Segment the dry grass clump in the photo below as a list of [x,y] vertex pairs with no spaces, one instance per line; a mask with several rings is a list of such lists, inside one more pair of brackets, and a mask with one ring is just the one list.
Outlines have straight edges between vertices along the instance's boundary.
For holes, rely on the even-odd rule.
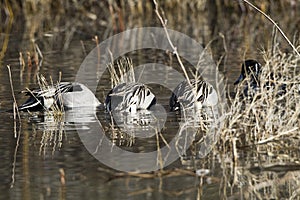
[[107,66],[111,76],[111,88],[112,88],[121,83],[128,83],[135,82],[135,75],[134,73],[132,59],[128,57],[124,57],[120,59],[115,63],[109,63],[108,66]]
[[[52,106],[48,109],[44,107],[45,111],[44,114],[49,116],[53,116],[55,118],[59,121],[64,113],[64,107],[62,104],[61,96],[60,92],[57,87],[59,85],[60,79],[59,77],[59,80],[56,85],[55,83],[54,85],[51,75],[50,78],[50,84],[47,80],[43,75],[37,75],[37,81],[39,86],[39,90],[46,92],[44,93],[49,93],[48,96],[44,97],[45,98],[49,98],[49,99],[53,98],[53,102]],[[28,88],[27,87],[25,91],[22,92],[29,93],[35,97],[35,91]],[[35,98],[38,99],[38,97]]]
[[262,73],[260,77],[260,90],[250,97],[243,97],[244,87],[242,84],[236,88],[236,97],[231,100],[230,113],[224,123],[223,138],[224,141],[231,141],[234,149],[237,145],[245,146],[255,144],[260,144],[272,141],[282,140],[286,142],[294,141],[299,141],[300,113],[300,82],[299,65],[300,57],[292,53],[287,54],[277,49],[272,52],[264,52],[264,58],[265,64],[262,64]]
[[[55,94],[54,98],[55,100],[53,104],[50,109],[52,115],[53,115],[59,119],[60,117],[64,115],[65,109],[63,104],[62,93],[64,92],[59,89],[59,85],[61,81],[62,74],[60,71],[58,81],[54,84],[52,77],[50,75],[50,84],[49,84],[46,82],[44,82],[46,89],[49,89],[54,88],[55,90]],[[41,86],[40,87],[41,89]]]
[[230,100],[229,110],[224,122],[220,138],[224,148],[220,151],[223,159],[221,163],[223,171],[223,180],[225,184],[221,184],[221,190],[224,191],[224,196],[233,198],[242,197],[248,199],[276,199],[280,198],[289,199],[299,198],[299,145],[300,137],[299,133],[300,121],[300,68],[299,64],[300,58],[296,53],[284,53],[277,47],[271,51],[263,52],[264,63],[262,63],[262,72],[260,78],[260,88],[252,97],[243,97],[244,88],[241,84],[236,89],[236,97]]

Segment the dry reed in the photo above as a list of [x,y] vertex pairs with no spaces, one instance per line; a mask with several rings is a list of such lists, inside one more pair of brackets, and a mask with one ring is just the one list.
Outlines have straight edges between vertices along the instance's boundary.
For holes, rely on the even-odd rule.
[[236,150],[236,145],[241,146],[247,146],[255,144],[262,144],[270,142],[279,141],[290,144],[291,140],[300,139],[299,135],[300,117],[300,92],[299,88],[300,82],[299,67],[298,65],[300,58],[296,53],[283,53],[277,46],[275,53],[268,51],[263,53],[265,64],[262,65],[262,73],[260,77],[260,88],[254,95],[246,97],[244,95],[244,90],[245,88],[243,84],[239,85],[236,89],[236,97],[231,99],[229,112],[230,114],[225,120],[225,125],[222,132],[222,139],[226,141],[230,141],[232,148]]

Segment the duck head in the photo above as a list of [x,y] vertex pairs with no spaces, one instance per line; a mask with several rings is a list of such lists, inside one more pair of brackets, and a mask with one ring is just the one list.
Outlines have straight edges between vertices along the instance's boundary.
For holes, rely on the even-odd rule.
[[245,60],[242,65],[241,73],[239,77],[234,83],[234,85],[236,85],[243,81],[246,77],[250,77],[251,82],[258,84],[259,80],[259,77],[258,77],[261,72],[261,65],[258,61],[254,60]]

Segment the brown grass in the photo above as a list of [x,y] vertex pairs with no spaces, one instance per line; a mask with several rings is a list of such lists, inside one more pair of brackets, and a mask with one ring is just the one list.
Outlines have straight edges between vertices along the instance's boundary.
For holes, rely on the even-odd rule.
[[[236,97],[231,99],[228,117],[226,118],[222,133],[222,140],[231,143],[232,149],[236,149],[236,146],[247,146],[281,141],[280,142],[283,149],[285,145],[296,143],[300,140],[299,132],[300,122],[300,98],[299,89],[300,81],[299,68],[298,64],[300,60],[296,53],[282,53],[279,48],[274,49],[276,50],[263,52],[265,64],[262,65],[262,70],[260,91],[250,98],[243,97],[244,86],[241,85],[236,88]],[[265,85],[271,82],[276,85],[271,89],[266,88]],[[286,85],[286,93],[280,94],[282,90],[280,86],[284,84]]]

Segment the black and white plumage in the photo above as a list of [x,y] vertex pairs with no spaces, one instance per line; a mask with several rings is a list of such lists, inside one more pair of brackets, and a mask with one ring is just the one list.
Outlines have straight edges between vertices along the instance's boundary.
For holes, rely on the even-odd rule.
[[218,102],[218,97],[217,93],[211,84],[202,80],[200,80],[190,79],[190,85],[187,80],[186,80],[182,82],[176,87],[172,93],[169,104],[170,108],[171,111],[175,111],[179,110],[182,105],[185,108],[193,108],[193,107],[199,110],[203,107],[215,106]]
[[261,68],[261,64],[255,60],[245,60],[242,65],[241,69],[241,73],[239,77],[234,83],[234,85],[240,84],[241,82],[247,78],[249,78],[249,82],[246,83],[244,87],[244,95],[249,97],[250,93],[255,93],[258,89],[259,91],[260,82]]
[[123,111],[131,113],[135,113],[139,110],[148,109],[153,105],[156,104],[156,100],[155,96],[147,86],[141,83],[121,83],[114,87],[109,93],[106,98],[105,104],[106,110],[110,112],[113,111]]
[[242,65],[241,69],[241,73],[239,77],[234,83],[234,85],[236,85],[240,83],[247,77],[251,78],[250,79],[250,84],[252,87],[256,87],[259,86],[260,80],[259,82],[259,77],[261,73],[261,65],[258,61],[254,60],[245,60]]
[[62,106],[66,108],[85,107],[90,106],[96,107],[101,104],[95,96],[93,92],[91,91],[83,84],[75,82],[62,82],[56,85],[45,86],[45,87],[33,90],[28,90],[24,93],[29,96],[26,102],[18,107],[20,111],[35,111],[48,110],[55,104],[58,106]]
[[276,84],[276,79],[280,78],[281,79],[283,78],[281,74],[280,73],[274,74],[274,72],[268,74],[264,77],[262,77],[262,72],[261,65],[258,61],[254,60],[245,60],[242,65],[240,77],[235,81],[234,85],[240,84],[242,82],[246,79],[247,79],[246,83],[242,86],[244,86],[243,95],[246,96],[252,96],[259,91],[260,91],[261,87],[261,86],[268,91],[273,91],[277,86],[276,95],[280,96],[286,93],[287,91],[287,84],[283,83],[279,84]]

